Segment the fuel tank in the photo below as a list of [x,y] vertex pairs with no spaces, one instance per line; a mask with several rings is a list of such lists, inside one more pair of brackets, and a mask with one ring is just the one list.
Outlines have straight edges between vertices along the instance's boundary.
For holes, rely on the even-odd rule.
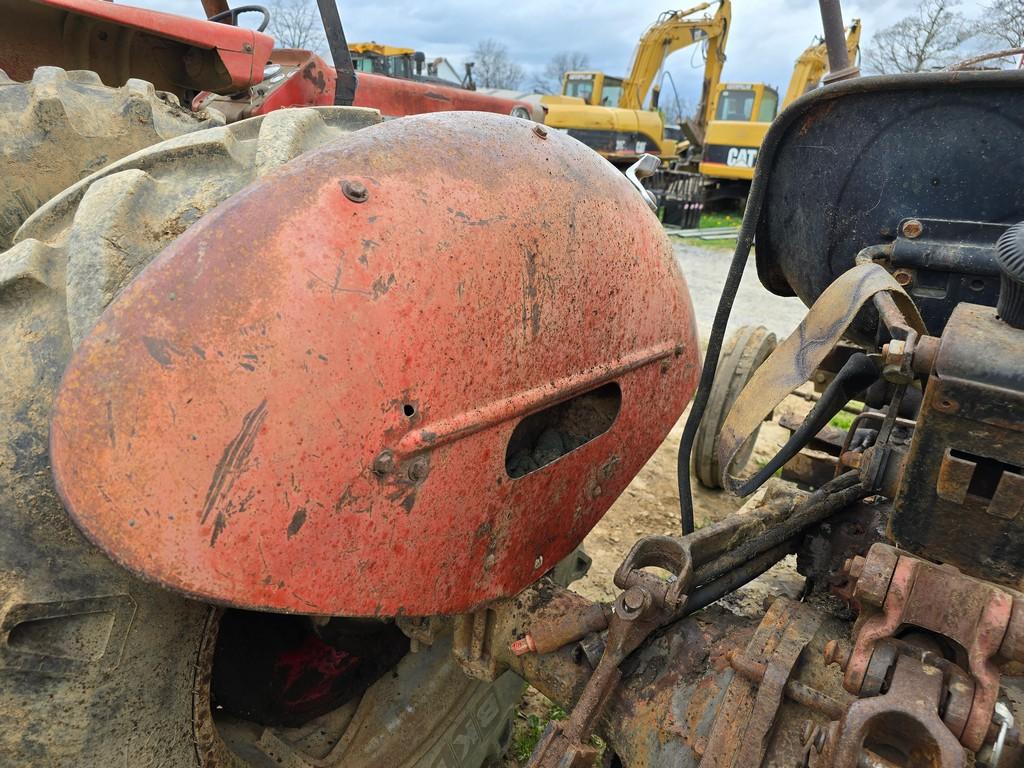
[[528,121],[488,114],[456,112],[412,117],[374,125],[300,157],[235,195],[182,234],[109,306],[69,363],[54,407],[50,453],[57,487],[67,509],[89,538],[130,571],[203,600],[252,609],[328,615],[426,615],[461,612],[523,589],[579,544],[666,436],[694,392],[700,353],[688,289],[660,224],[625,177],[595,153],[571,138]]

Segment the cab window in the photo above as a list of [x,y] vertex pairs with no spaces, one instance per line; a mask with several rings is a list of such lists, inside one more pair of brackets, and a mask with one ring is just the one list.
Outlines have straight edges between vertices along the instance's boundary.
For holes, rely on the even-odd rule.
[[618,78],[613,78],[605,76],[604,81],[601,98],[601,106],[615,107],[618,106],[622,91],[622,80]]
[[757,121],[762,122],[771,122],[776,116],[778,104],[778,94],[773,90],[766,88],[763,93],[760,105],[758,111]]
[[594,85],[594,80],[593,76],[585,77],[580,76],[567,78],[564,89],[564,95],[568,96],[581,98],[588,103],[590,103]]
[[722,91],[717,107],[715,116],[718,120],[741,121],[751,121],[756,93],[752,90],[745,90],[727,89]]

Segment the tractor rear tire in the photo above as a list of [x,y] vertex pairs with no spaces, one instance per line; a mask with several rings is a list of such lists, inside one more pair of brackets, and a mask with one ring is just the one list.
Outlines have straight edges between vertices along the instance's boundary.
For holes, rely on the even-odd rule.
[[132,78],[119,88],[105,87],[96,73],[89,71],[68,71],[55,67],[39,67],[29,82],[14,82],[0,69],[0,251],[10,246],[14,233],[24,220],[43,203],[67,187],[109,163],[145,147],[188,132],[224,124],[224,117],[216,112],[193,113],[181,107],[175,95],[156,91],[151,83]]
[[[719,434],[731,407],[756,370],[776,347],[776,336],[762,326],[745,325],[737,328],[724,345],[704,415],[695,439],[694,448],[693,471],[700,483],[708,489],[718,489],[723,487],[722,469],[717,454]],[[737,453],[736,468],[741,468],[749,459],[755,444],[759,428]]]
[[[225,612],[131,576],[90,543],[68,518],[53,488],[47,446],[51,402],[69,356],[110,301],[178,234],[254,179],[307,150],[380,120],[376,111],[350,108],[291,109],[174,138],[108,165],[45,203],[20,228],[14,246],[0,255],[0,691],[0,765],[95,766],[279,766],[479,766],[501,754],[511,734],[511,718],[524,683],[509,672],[490,685],[465,676],[446,649],[448,639],[442,632],[431,646],[409,654],[357,699],[297,727],[272,727],[229,715],[215,698],[218,635]],[[307,617],[248,614],[294,622],[301,629],[314,625]],[[239,248],[254,247],[240,231]]]

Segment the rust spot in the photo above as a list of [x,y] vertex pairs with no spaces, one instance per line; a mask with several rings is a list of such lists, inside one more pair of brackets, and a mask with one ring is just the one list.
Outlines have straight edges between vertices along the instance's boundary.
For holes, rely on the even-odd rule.
[[307,512],[305,508],[300,508],[295,513],[287,529],[287,538],[290,539],[298,533],[306,521],[307,516]]
[[326,80],[323,71],[317,66],[315,61],[311,60],[302,70],[302,77],[311,83],[318,93],[324,93],[326,89]]
[[[222,455],[216,466],[209,486],[200,520],[200,524],[205,524],[211,513],[230,493],[236,480],[245,470],[247,460],[254,446],[258,432],[267,415],[267,402],[265,398],[260,404],[246,414],[240,431],[226,446]],[[217,513],[210,545],[214,545],[218,536],[226,524],[227,515],[225,510]],[[239,506],[238,511],[244,511],[245,500]]]
[[181,355],[181,352],[172,346],[168,341],[154,337],[143,336],[142,341],[151,357],[163,367],[170,367],[173,363],[171,353]]
[[372,299],[377,299],[387,293],[396,282],[396,278],[393,272],[386,277],[380,275],[373,283],[371,287],[372,295]]

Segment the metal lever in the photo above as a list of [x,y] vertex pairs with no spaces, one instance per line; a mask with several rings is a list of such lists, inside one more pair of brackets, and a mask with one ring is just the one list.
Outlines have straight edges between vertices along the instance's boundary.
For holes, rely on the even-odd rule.
[[648,178],[660,169],[661,161],[656,155],[644,154],[626,170],[625,175],[641,195],[652,211],[657,211],[658,203],[652,193],[643,186],[642,179]]

